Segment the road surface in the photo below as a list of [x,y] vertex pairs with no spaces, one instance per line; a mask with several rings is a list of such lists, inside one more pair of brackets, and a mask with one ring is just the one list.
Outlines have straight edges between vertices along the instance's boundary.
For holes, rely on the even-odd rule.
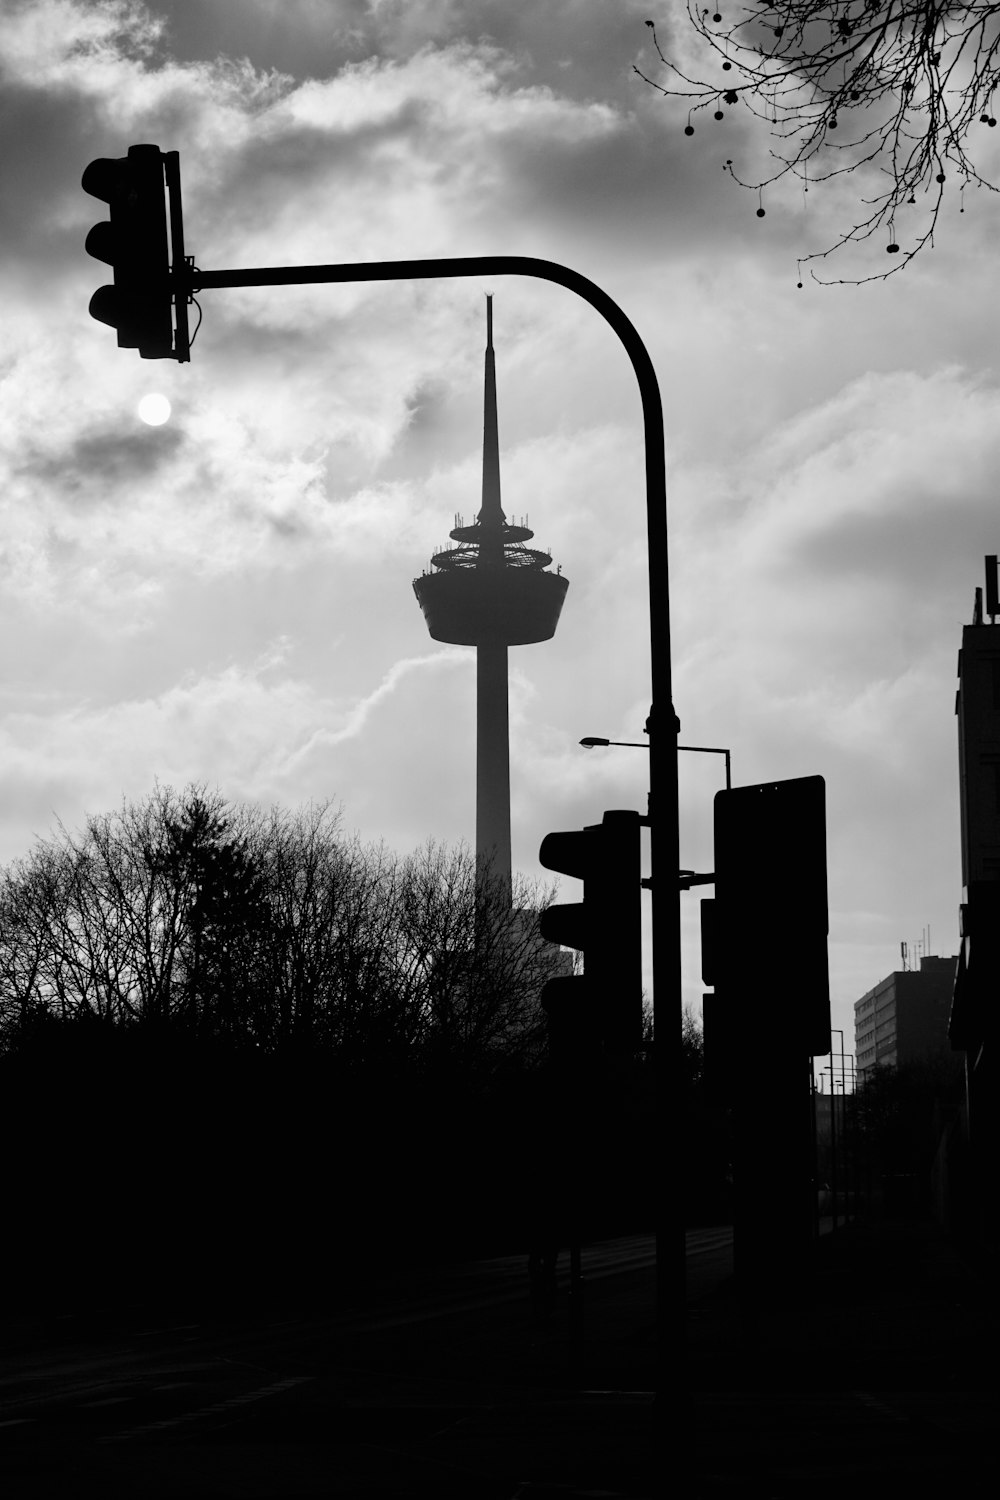
[[[583,1247],[584,1309],[582,1347],[570,1336],[568,1255],[559,1256],[559,1296],[552,1316],[541,1322],[531,1312],[525,1256],[509,1256],[443,1268],[420,1268],[384,1278],[377,1288],[342,1288],[339,1303],[314,1314],[212,1317],[197,1309],[165,1316],[139,1307],[107,1316],[63,1318],[50,1325],[10,1322],[0,1365],[0,1467],[8,1500],[88,1495],[196,1496],[336,1495],[382,1476],[386,1493],[407,1494],[403,1475],[412,1469],[443,1493],[452,1492],[436,1466],[466,1433],[469,1445],[486,1418],[505,1412],[522,1435],[533,1413],[569,1409],[581,1391],[629,1393],[641,1411],[653,1389],[655,1256],[653,1236],[637,1235]],[[688,1235],[689,1282],[696,1299],[730,1273],[731,1230],[700,1230]],[[497,1495],[514,1494],[500,1464]],[[468,1482],[466,1494],[493,1493]]]

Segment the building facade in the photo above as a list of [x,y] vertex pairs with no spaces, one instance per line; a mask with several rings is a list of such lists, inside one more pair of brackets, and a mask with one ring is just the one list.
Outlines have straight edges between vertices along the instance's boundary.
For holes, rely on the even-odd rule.
[[995,1244],[1000,1228],[995,1179],[997,1151],[1000,1147],[996,1023],[1000,986],[1000,648],[998,558],[986,556],[985,610],[982,589],[976,589],[972,624],[964,627],[958,661],[958,689],[955,706],[958,723],[960,827],[963,890],[960,911],[960,951],[949,1028],[952,1047],[964,1054],[966,1087],[964,1130],[971,1161],[970,1222],[984,1242]]
[[855,1002],[855,1052],[859,1081],[863,1081],[866,1072],[877,1066],[901,1066],[938,1057],[949,1051],[948,1029],[958,957],[923,956],[918,970],[895,971]]

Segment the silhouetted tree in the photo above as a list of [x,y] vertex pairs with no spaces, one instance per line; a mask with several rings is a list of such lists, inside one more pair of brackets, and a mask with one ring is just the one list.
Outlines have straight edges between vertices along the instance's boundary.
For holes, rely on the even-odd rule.
[[938,1056],[896,1067],[881,1065],[867,1071],[855,1095],[854,1123],[867,1174],[874,1180],[913,1177],[919,1201],[926,1200],[931,1163],[939,1143],[941,1114],[958,1105],[962,1094],[962,1064],[959,1056],[945,1051]]
[[240,1005],[241,1024],[256,1047],[268,1052],[356,1054],[384,986],[387,951],[386,921],[391,919],[391,901],[385,901],[384,851],[363,849],[357,840],[345,841],[339,833],[340,814],[328,803],[314,804],[294,814],[276,808],[247,827],[248,812],[242,814],[244,863],[251,858],[254,877],[252,900],[257,935],[253,974],[247,976]]
[[681,1108],[684,1124],[684,1149],[681,1158],[685,1210],[688,1224],[719,1221],[727,1218],[731,1210],[729,1179],[732,1158],[731,1113],[727,1103],[706,1087],[704,1037],[702,1025],[691,1007],[686,1005],[682,1013],[681,1064]]
[[65,1017],[65,1008],[50,977],[53,966],[52,913],[63,904],[66,878],[65,862],[59,850],[52,845],[41,845],[30,859],[21,861],[3,872],[0,884],[0,1043],[28,1032],[36,1020],[51,1019],[55,1011]]
[[230,803],[197,785],[178,794],[168,788],[43,841],[0,874],[0,1136],[16,1146],[20,1187],[7,1204],[29,1202],[35,1180],[49,1185],[15,1276],[38,1275],[40,1285],[60,1276],[62,1251],[89,1214],[87,1244],[75,1248],[71,1278],[109,1295],[158,1285],[260,1291],[261,1268],[315,1287],[338,1260],[362,1258],[419,1231],[427,1247],[448,1240],[451,1251],[491,1243],[518,1225],[533,1094],[546,1039],[538,999],[555,951],[538,940],[537,912],[547,895],[520,881],[511,892],[478,882],[473,854],[430,843],[407,858],[340,833],[339,814],[326,803],[292,813]]
[[707,110],[721,123],[728,109],[743,109],[762,123],[770,135],[773,167],[757,179],[746,179],[730,156],[724,164],[735,180],[758,196],[757,214],[764,215],[764,189],[787,176],[800,181],[804,189],[857,171],[860,199],[857,220],[826,249],[802,256],[799,265],[829,256],[849,244],[885,233],[885,250],[900,257],[889,269],[856,278],[829,278],[862,282],[882,279],[900,269],[933,240],[946,188],[958,182],[962,209],[967,186],[995,189],[976,169],[969,137],[973,129],[996,127],[995,94],[1000,76],[1000,4],[919,0],[764,0],[753,6],[686,0],[687,24],[672,18],[670,39],[662,46],[653,21],[646,21],[665,78],[656,80],[638,67],[634,70],[651,86],[687,105],[686,134],[695,134],[695,120]]
[[550,897],[517,876],[512,891],[477,868],[475,857],[465,846],[450,850],[432,841],[402,864],[398,875],[401,971],[411,988],[424,1023],[424,1045],[436,1061],[488,1074],[508,1065],[521,1065],[539,1054],[545,1031],[537,997],[545,980],[552,976],[555,950],[538,937],[538,912]]
[[254,991],[267,972],[266,956],[271,935],[270,892],[261,849],[251,847],[262,842],[259,820],[245,812],[233,822],[220,798],[195,789],[185,795],[175,813],[162,803],[156,828],[158,841],[142,839],[142,859],[152,875],[163,880],[169,903],[169,929],[176,934],[168,991],[161,999],[169,1011],[179,1012],[204,1034],[235,1039],[249,1033]]
[[241,813],[242,828],[231,827],[221,798],[194,787],[182,797],[160,787],[144,802],[124,803],[117,813],[90,817],[79,836],[63,830],[4,871],[0,900],[0,1012],[8,1041],[13,1023],[41,1009],[64,1019],[90,1017],[114,1024],[185,1025],[207,1032],[235,1034],[241,1027],[236,1013],[256,979],[259,955],[268,934],[269,914],[264,878],[250,843],[255,821],[252,814]]
[[517,882],[513,910],[507,892],[478,878],[472,853],[431,843],[407,859],[340,835],[338,814],[326,803],[293,814],[233,806],[197,785],[180,794],[164,788],[111,814],[90,817],[79,835],[62,830],[4,871],[0,888],[0,1024],[4,1046],[11,1046],[33,1018],[98,1019],[119,1027],[168,1027],[194,1037],[262,1051],[335,1055],[347,1067],[372,1059],[432,1057],[488,1072],[536,1057],[542,1032],[537,996],[553,962],[553,949],[537,940],[537,911],[546,898],[525,882]]
[[702,1028],[691,1006],[685,1006],[682,1013],[682,1049],[684,1086],[692,1097],[702,1084],[704,1073],[704,1040]]

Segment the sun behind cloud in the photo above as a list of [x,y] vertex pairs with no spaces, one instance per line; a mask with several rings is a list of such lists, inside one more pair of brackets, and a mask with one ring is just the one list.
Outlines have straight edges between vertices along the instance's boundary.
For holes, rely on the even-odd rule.
[[159,393],[149,393],[140,399],[137,409],[140,419],[148,425],[157,426],[164,424],[169,418],[171,414],[171,405],[167,397]]

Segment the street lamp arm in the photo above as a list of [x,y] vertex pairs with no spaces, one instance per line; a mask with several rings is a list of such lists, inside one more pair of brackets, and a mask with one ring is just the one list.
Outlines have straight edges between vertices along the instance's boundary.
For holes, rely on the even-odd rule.
[[[655,371],[647,349],[630,319],[606,292],[584,275],[560,264],[536,257],[505,255],[203,271],[196,267],[177,273],[181,290],[193,292],[216,288],[281,285],[523,275],[554,282],[579,295],[600,313],[617,335],[630,358],[639,385],[644,418],[648,552],[650,581],[650,626],[653,699],[670,705],[670,722],[674,722],[670,652],[664,437],[661,399]],[[658,789],[661,805],[668,787]],[[663,724],[651,710],[651,720]]]
[[[686,745],[677,745],[677,751],[722,754],[725,758],[726,789],[731,789],[731,752],[729,748]],[[619,742],[602,737],[588,736],[579,741],[580,745],[586,748],[608,747],[613,746],[632,748],[650,749],[649,742]]]
[[[601,748],[610,746],[649,749],[649,744],[645,742],[623,742],[615,741],[601,737],[586,737],[579,742],[581,746],[588,748]],[[683,748],[678,745],[678,749]]]
[[612,327],[627,350],[643,392],[644,410],[646,405],[646,386],[655,393],[658,412],[659,445],[648,442],[651,435],[647,427],[647,479],[650,457],[663,476],[656,486],[665,492],[662,413],[655,373],[646,347],[627,315],[601,287],[572,268],[537,257],[504,255],[390,261],[204,271],[194,266],[176,273],[182,289],[192,293],[207,289],[275,285],[338,283],[506,275],[525,275],[554,282],[576,293],[593,306]]

